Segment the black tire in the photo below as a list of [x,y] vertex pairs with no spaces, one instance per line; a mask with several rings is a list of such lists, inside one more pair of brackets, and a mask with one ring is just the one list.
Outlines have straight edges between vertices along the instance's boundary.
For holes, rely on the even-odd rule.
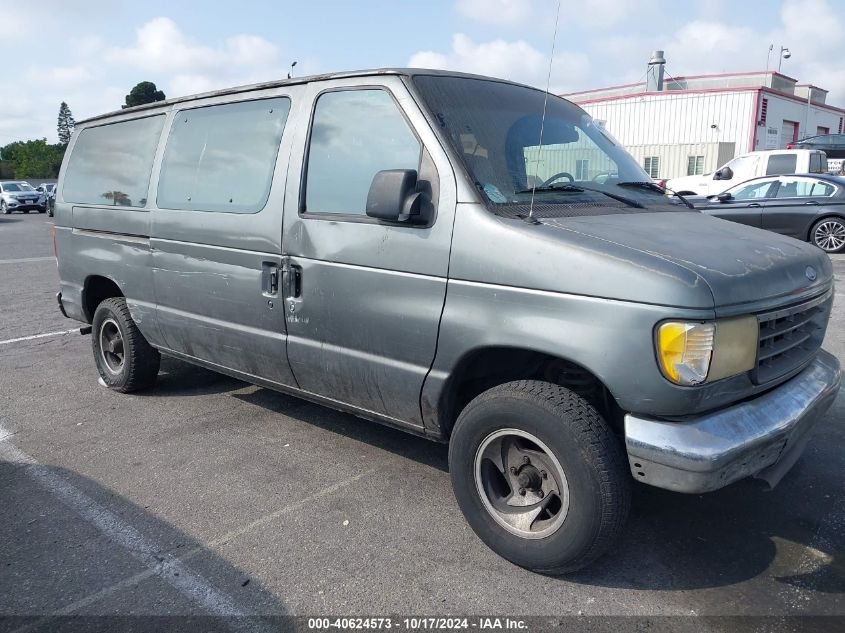
[[833,216],[823,218],[817,221],[810,230],[809,241],[829,254],[838,253],[845,251],[845,219],[839,217]]
[[[127,393],[151,386],[156,380],[160,363],[160,353],[148,343],[132,319],[124,298],[120,297],[107,298],[97,306],[92,323],[92,344],[95,361],[99,374],[108,387],[118,392]],[[115,345],[108,345],[119,339],[120,344],[120,354]]]
[[10,212],[5,202],[5,201],[0,200],[0,214],[4,214],[5,215],[10,213]]
[[[630,508],[631,480],[622,444],[593,406],[569,389],[542,381],[520,381],[504,384],[484,392],[467,405],[456,422],[449,446],[449,468],[454,492],[461,510],[474,531],[494,552],[522,567],[546,574],[564,574],[584,568],[604,553],[622,531]],[[502,526],[486,506],[476,482],[476,457],[489,438],[501,433],[509,433],[504,429],[516,429],[534,436],[548,448],[563,471],[568,493],[567,510],[555,530],[547,536],[529,538],[515,534]],[[514,472],[507,466],[498,470]],[[510,485],[510,496],[517,494]]]

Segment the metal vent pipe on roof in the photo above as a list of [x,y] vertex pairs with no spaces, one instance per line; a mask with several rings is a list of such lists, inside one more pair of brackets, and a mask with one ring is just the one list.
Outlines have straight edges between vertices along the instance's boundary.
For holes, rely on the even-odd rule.
[[664,86],[664,73],[666,60],[664,59],[664,50],[657,50],[653,52],[648,63],[646,89],[649,92],[662,91]]

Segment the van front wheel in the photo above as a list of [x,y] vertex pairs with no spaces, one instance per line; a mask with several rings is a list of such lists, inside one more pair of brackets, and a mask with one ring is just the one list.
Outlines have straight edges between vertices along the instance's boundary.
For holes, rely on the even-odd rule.
[[150,386],[154,383],[159,370],[160,360],[160,353],[148,343],[132,319],[124,297],[111,297],[98,304],[92,323],[92,344],[95,361],[99,374],[107,386],[116,391],[127,393]]
[[458,504],[473,530],[491,549],[517,565],[542,573],[557,574],[572,572],[589,565],[611,545],[623,528],[630,505],[630,480],[623,448],[601,416],[586,400],[564,387],[540,381],[517,381],[498,386],[476,397],[460,414],[451,437],[449,451],[450,476]]

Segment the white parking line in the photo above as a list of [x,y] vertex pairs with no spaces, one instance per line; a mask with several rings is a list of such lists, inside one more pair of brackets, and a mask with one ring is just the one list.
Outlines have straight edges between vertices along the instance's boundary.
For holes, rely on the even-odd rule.
[[20,342],[37,339],[55,336],[60,336],[79,332],[79,328],[75,328],[69,330],[45,333],[0,341],[0,345],[10,344]]
[[0,264],[16,264],[34,262],[49,261],[51,260],[55,262],[56,258],[52,256],[47,257],[34,257],[30,258],[10,259],[0,260]]
[[[257,527],[262,526],[284,515],[299,509],[321,498],[331,494],[363,478],[375,473],[379,469],[373,468],[338,482],[264,516],[241,527],[226,533],[208,542],[203,546],[194,547],[180,554],[176,559],[182,562],[187,561],[211,548],[216,548],[227,544],[234,539],[247,533]],[[63,607],[52,615],[70,615],[120,590],[135,586],[150,577],[157,574],[157,569],[149,569],[145,570],[89,595]],[[11,633],[23,633],[23,631],[14,631]],[[0,441],[4,438],[0,434]]]
[[40,464],[33,458],[10,443],[11,433],[0,425],[0,458],[19,464],[35,482],[83,518],[114,544],[119,545],[156,575],[171,585],[186,597],[212,614],[218,616],[242,616],[247,615],[231,597],[214,587],[204,578],[189,568],[178,559],[164,554],[166,548],[146,537],[119,517],[96,502],[50,469]]

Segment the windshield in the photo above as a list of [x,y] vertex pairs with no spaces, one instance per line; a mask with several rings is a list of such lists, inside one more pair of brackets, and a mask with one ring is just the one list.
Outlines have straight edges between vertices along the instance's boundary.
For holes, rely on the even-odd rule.
[[26,190],[23,186],[16,183],[7,183],[3,185],[3,190],[7,192],[18,192]]
[[[542,118],[545,92],[497,81],[448,76],[423,76],[413,77],[419,92],[490,208],[509,215],[523,215],[531,202],[531,188],[535,186],[534,214],[559,216],[590,215],[643,210],[602,195],[602,191],[636,200],[637,205],[678,208],[663,195],[646,187],[640,189],[624,188],[619,184],[652,182],[648,175],[612,136],[577,106],[550,94],[547,100],[545,122]],[[543,140],[540,146],[541,125]]]

